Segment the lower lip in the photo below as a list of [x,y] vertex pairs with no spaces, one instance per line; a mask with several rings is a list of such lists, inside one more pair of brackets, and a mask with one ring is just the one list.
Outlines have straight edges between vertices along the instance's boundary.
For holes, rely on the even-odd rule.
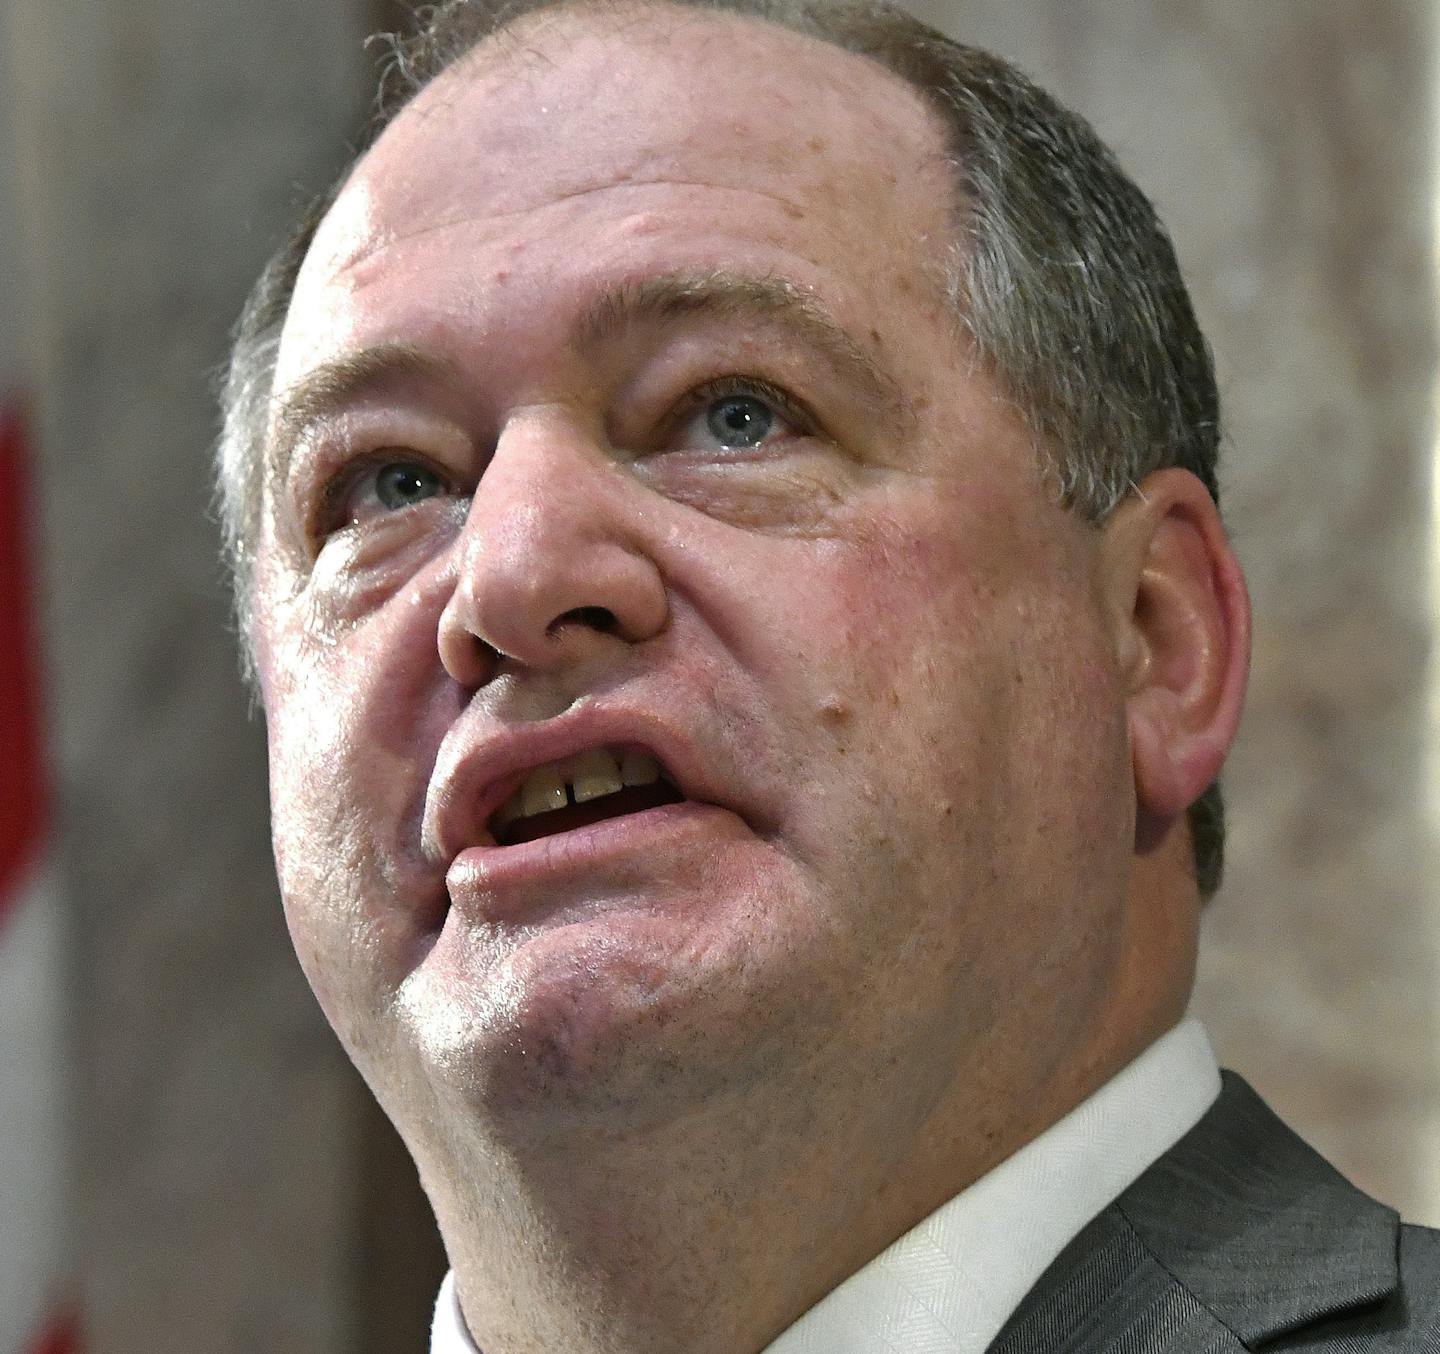
[[[551,891],[570,881],[594,878],[615,867],[634,867],[637,857],[654,859],[657,869],[674,865],[676,856],[701,839],[710,843],[748,831],[736,814],[711,804],[685,800],[510,846],[469,847],[454,858],[445,878],[452,906],[481,920],[496,921],[517,918],[553,896]],[[543,886],[546,894],[538,899],[533,888]]]

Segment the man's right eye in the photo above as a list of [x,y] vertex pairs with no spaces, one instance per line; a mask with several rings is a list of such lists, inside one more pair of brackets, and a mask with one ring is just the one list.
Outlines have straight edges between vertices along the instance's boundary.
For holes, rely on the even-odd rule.
[[360,467],[337,483],[331,497],[332,508],[326,515],[325,530],[339,530],[413,506],[446,491],[446,482],[434,469],[421,460],[398,459],[379,459]]
[[428,467],[414,462],[398,461],[381,465],[373,474],[373,490],[375,498],[386,510],[394,510],[408,506],[440,492],[443,486],[439,476]]

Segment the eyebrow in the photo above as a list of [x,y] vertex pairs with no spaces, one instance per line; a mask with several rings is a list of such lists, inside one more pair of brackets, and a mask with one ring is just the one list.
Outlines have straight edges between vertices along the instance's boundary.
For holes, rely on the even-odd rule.
[[737,273],[722,269],[703,272],[681,272],[658,275],[613,287],[584,310],[576,326],[576,337],[582,347],[600,347],[633,327],[647,324],[664,326],[695,315],[789,330],[808,348],[817,352],[868,400],[886,410],[896,421],[909,422],[912,409],[899,386],[810,292],[783,278]]
[[459,376],[454,364],[407,342],[385,342],[323,362],[274,398],[276,436],[269,452],[267,474],[272,484],[282,484],[288,475],[289,465],[297,446],[318,427],[337,418],[359,400],[404,380],[443,383]]
[[[914,415],[899,386],[809,292],[784,279],[715,270],[661,274],[610,288],[584,309],[573,327],[574,341],[582,348],[600,348],[633,327],[649,324],[663,326],[696,316],[788,329],[812,350],[818,351],[861,396],[886,411],[897,422],[908,423]],[[285,483],[296,448],[318,428],[340,417],[359,400],[406,380],[440,384],[464,383],[455,363],[408,342],[391,340],[322,362],[273,399],[276,434],[268,453],[266,475],[273,487]]]

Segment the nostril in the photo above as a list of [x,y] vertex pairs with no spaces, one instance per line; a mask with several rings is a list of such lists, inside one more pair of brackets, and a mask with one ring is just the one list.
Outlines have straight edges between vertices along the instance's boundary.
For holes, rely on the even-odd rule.
[[614,613],[607,608],[599,606],[583,606],[566,611],[547,626],[547,634],[552,635],[566,624],[577,623],[602,633],[614,633],[618,628],[618,621]]

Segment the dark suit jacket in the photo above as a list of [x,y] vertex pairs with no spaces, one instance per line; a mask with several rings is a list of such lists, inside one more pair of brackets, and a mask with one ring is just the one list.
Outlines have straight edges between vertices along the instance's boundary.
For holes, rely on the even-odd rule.
[[990,1347],[990,1354],[1151,1354],[1236,1354],[1243,1349],[1326,1352],[1330,1354],[1440,1354],[1440,1232],[1401,1224],[1396,1212],[1360,1193],[1278,1120],[1243,1081],[1227,1071],[1221,1096],[1199,1124],[1080,1233],[1044,1274]]

